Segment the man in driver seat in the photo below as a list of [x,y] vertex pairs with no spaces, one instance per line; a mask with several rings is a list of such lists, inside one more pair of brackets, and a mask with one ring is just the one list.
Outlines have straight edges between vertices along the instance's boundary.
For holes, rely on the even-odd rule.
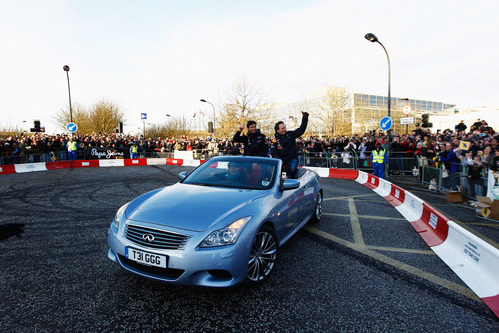
[[229,162],[228,164],[227,179],[235,183],[242,184],[246,185],[247,183],[246,168],[241,164],[234,162]]

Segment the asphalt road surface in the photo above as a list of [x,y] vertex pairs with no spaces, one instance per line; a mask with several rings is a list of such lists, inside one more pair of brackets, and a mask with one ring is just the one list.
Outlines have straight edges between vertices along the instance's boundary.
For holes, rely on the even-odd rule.
[[[0,332],[139,332],[386,332],[498,332],[499,322],[493,314],[427,246],[413,229],[392,206],[372,191],[352,181],[331,179],[322,179],[325,197],[324,208],[325,215],[320,223],[306,226],[279,250],[277,264],[271,277],[265,284],[255,287],[243,285],[228,289],[216,289],[169,285],[141,278],[125,272],[107,258],[106,234],[117,208],[141,193],[177,182],[177,173],[188,168],[174,166],[70,169],[0,176]],[[495,232],[494,226],[483,220],[483,229]]]

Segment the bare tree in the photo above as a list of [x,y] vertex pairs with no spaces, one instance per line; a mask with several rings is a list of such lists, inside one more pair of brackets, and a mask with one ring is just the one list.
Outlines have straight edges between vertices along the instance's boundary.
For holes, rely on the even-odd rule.
[[[73,104],[72,111],[72,118],[73,122],[77,124],[79,133],[85,133],[85,134],[93,132],[92,124],[89,113],[84,107],[78,104]],[[66,132],[66,126],[71,120],[71,114],[69,108],[65,109],[61,109],[59,113],[56,116],[55,120],[58,127]]]
[[351,126],[352,126],[351,111],[348,107],[348,96],[345,88],[337,87],[327,87],[318,104],[318,108],[320,112],[316,112],[314,116],[326,124],[327,132],[327,136],[331,137],[338,135],[350,135],[352,131]]
[[112,133],[115,129],[119,127],[119,123],[123,121],[124,117],[123,113],[121,112],[116,104],[106,101],[102,100],[95,104],[90,112],[90,117],[92,128],[94,132],[107,133]]
[[[78,128],[78,133],[85,134],[89,134],[94,132],[111,134],[119,127],[119,123],[124,121],[124,116],[116,104],[102,100],[95,104],[90,110],[86,110],[83,106],[76,104],[72,107],[72,114],[73,122],[77,124]],[[66,126],[70,121],[71,117],[69,109],[63,109],[56,115],[55,120],[59,128],[66,130]]]
[[166,138],[178,138],[182,136],[188,136],[192,135],[192,131],[189,128],[189,121],[183,116],[179,117],[173,117],[163,125],[153,125],[146,128],[146,137],[151,138],[155,138],[159,137]]
[[244,124],[249,120],[254,120],[258,122],[269,117],[272,104],[266,103],[264,101],[264,95],[259,89],[255,88],[255,84],[250,83],[245,80],[240,80],[234,84],[231,93],[227,96],[228,101],[223,105],[223,109],[220,113],[220,119],[217,124],[217,135],[226,136],[231,136],[238,130],[239,126]]

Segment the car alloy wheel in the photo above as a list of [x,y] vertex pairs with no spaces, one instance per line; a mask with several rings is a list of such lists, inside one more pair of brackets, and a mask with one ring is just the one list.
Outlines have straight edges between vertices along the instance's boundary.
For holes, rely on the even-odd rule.
[[322,204],[323,200],[322,195],[323,194],[319,193],[315,207],[314,214],[311,220],[315,223],[318,223],[320,220],[322,216]]
[[248,280],[252,282],[257,283],[264,281],[270,274],[274,266],[277,256],[277,239],[272,228],[268,226],[263,226],[257,233],[254,240],[249,258],[248,267]]

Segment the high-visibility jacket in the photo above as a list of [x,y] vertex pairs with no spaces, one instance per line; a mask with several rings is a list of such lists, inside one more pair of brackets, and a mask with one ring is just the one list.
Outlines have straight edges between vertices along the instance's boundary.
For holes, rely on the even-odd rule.
[[136,146],[132,146],[131,151],[133,153],[137,153],[138,151],[138,147]]
[[377,150],[372,151],[373,156],[372,161],[374,163],[384,164],[384,160],[385,150],[383,149],[378,152]]
[[77,149],[77,143],[76,141],[72,141],[70,144],[70,147],[69,147],[71,151],[76,151]]

